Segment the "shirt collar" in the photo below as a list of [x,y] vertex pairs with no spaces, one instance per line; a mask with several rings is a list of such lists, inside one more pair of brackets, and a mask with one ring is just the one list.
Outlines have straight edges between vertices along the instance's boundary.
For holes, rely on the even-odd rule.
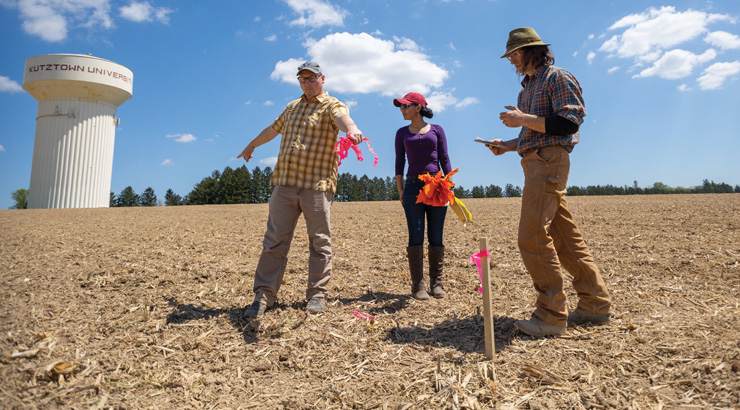
[[[326,98],[328,98],[328,94],[325,90],[324,92],[313,98],[316,100],[320,103],[323,103]],[[308,101],[306,96],[305,93],[301,97],[304,102],[309,103],[312,101],[314,100]]]
[[550,66],[543,64],[538,68],[532,76],[526,74],[524,78],[521,83],[523,87],[525,86],[530,82],[538,78],[543,75],[544,71],[548,70]]

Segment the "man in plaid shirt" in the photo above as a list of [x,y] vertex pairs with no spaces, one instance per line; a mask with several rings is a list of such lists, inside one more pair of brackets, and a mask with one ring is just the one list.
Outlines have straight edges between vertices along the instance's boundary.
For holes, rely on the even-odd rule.
[[319,65],[314,62],[306,62],[298,67],[297,77],[304,95],[289,103],[277,119],[248,144],[239,156],[248,162],[253,156],[254,149],[274,139],[277,135],[282,134],[277,163],[272,174],[271,184],[274,188],[269,203],[269,212],[262,252],[256,269],[254,285],[255,299],[243,314],[247,317],[259,317],[274,304],[286,269],[288,252],[298,218],[303,213],[308,232],[310,251],[306,297],[308,301],[307,310],[316,314],[323,310],[327,293],[326,286],[332,275],[332,256],[330,222],[330,211],[336,187],[338,170],[338,155],[334,150],[339,131],[346,132],[355,144],[359,144],[364,136],[354,123],[345,104],[323,91],[325,78]]
[[[507,58],[520,75],[524,76],[516,107],[507,106],[500,118],[506,127],[522,127],[518,138],[508,141],[492,140],[488,147],[496,155],[516,150],[522,158],[521,162],[525,177],[518,237],[519,246],[523,261],[531,276],[538,294],[535,311],[529,321],[515,321],[515,326],[519,331],[536,337],[564,335],[568,320],[576,324],[610,322],[611,299],[604,282],[579,230],[573,221],[565,199],[566,186],[570,168],[569,156],[579,139],[578,130],[586,113],[580,84],[569,71],[553,66],[554,58],[548,47],[531,27],[511,30],[503,58]],[[577,308],[568,313],[563,286],[562,266],[574,277],[573,285],[579,297]]]

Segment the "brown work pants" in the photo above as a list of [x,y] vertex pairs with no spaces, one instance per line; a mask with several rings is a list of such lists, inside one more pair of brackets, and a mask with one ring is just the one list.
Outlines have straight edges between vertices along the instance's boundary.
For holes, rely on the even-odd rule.
[[269,202],[269,212],[266,231],[263,241],[263,249],[256,269],[253,289],[257,299],[264,299],[269,307],[275,303],[284,275],[288,259],[288,253],[299,216],[304,214],[309,241],[309,259],[306,298],[310,300],[313,296],[326,297],[327,291],[326,287],[332,276],[332,255],[330,221],[330,212],[334,196],[333,192],[305,189],[289,186],[275,186]]
[[525,177],[518,237],[518,242],[524,265],[530,273],[535,288],[538,293],[534,315],[547,323],[566,327],[568,313],[563,285],[563,267],[573,276],[573,285],[579,297],[578,308],[598,314],[609,313],[611,302],[606,286],[578,228],[574,223],[565,199],[566,187],[570,169],[569,152],[560,145],[526,151],[521,161]]

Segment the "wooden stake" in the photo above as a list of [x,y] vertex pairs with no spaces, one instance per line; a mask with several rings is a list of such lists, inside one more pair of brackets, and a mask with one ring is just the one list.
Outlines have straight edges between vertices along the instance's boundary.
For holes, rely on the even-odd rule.
[[[492,360],[494,358],[495,350],[494,327],[494,322],[492,313],[490,267],[489,258],[487,257],[481,256],[481,270],[483,294],[483,315],[484,323],[485,345],[485,353],[488,360]],[[482,252],[488,249],[487,238],[480,238],[480,251]]]

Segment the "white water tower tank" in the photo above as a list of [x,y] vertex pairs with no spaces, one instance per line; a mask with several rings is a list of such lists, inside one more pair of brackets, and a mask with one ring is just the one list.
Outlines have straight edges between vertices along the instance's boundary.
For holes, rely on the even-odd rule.
[[107,60],[87,55],[64,54],[34,56],[26,60],[22,87],[38,102],[31,178],[28,196],[28,208],[88,208],[109,206],[115,134],[117,107],[132,97],[133,73],[128,68]]

